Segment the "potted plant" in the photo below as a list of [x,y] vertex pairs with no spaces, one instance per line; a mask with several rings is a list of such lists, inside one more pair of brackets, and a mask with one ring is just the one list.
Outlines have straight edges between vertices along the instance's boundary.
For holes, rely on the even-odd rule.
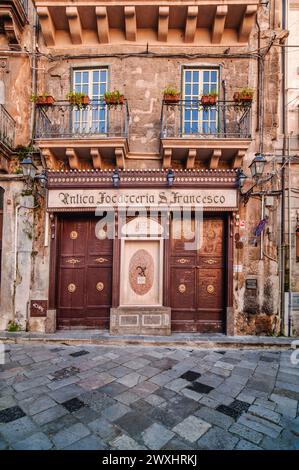
[[121,91],[117,90],[115,90],[111,92],[108,91],[104,93],[104,95],[105,103],[108,105],[123,105],[124,103],[124,95],[119,92]]
[[67,98],[71,104],[71,105],[76,106],[79,108],[82,108],[90,104],[90,98],[86,94],[81,92],[72,91],[67,94]]
[[38,105],[45,105],[49,106],[53,105],[55,101],[52,95],[47,94],[49,93],[44,93],[42,94],[32,94],[30,100]]
[[250,103],[252,102],[254,94],[254,89],[247,87],[243,87],[239,92],[235,92],[233,96],[234,101],[241,104]]
[[163,90],[163,99],[166,104],[174,104],[179,102],[180,98],[180,92],[175,88],[172,87],[168,87]]
[[213,90],[208,93],[203,94],[201,98],[201,102],[202,106],[206,107],[215,106],[217,102],[218,93],[214,90]]

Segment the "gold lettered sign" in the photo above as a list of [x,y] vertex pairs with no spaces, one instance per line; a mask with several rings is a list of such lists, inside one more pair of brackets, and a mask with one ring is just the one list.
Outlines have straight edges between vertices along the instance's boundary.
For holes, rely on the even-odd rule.
[[61,189],[50,189],[48,192],[48,209],[55,210],[96,209],[96,208],[119,207],[125,208],[132,207],[137,207],[173,208],[207,208],[233,210],[237,208],[237,189],[210,189],[206,188],[202,189],[147,189],[135,188],[133,189]]

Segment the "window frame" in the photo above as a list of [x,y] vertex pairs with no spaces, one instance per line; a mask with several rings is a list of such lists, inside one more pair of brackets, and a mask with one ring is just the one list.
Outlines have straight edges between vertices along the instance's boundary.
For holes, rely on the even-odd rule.
[[[219,98],[220,94],[221,72],[221,64],[186,64],[181,67],[181,95],[183,100],[183,104],[181,108],[180,125],[180,132],[181,136],[204,135],[213,135],[218,133],[217,129],[219,129],[220,121],[220,108],[216,109],[216,119],[211,121],[216,123],[216,129],[215,133],[208,132],[204,132],[203,127],[203,122],[209,122],[209,120],[203,118],[203,110],[198,110],[197,131],[198,132],[192,133],[191,129],[193,120],[191,118],[190,122],[190,129],[189,133],[185,132],[185,117],[184,119],[186,101],[185,96],[186,84],[185,75],[187,70],[194,71],[198,70],[199,74],[198,87],[198,95],[197,100],[200,101],[200,97],[202,96],[204,83],[203,79],[203,75],[205,71],[213,72],[214,70],[217,74],[217,85],[216,90]],[[211,109],[205,112],[208,112],[210,117]]]
[[[73,133],[79,132],[84,128],[84,123],[87,122],[89,130],[93,130],[93,100],[94,100],[92,90],[94,82],[93,81],[93,72],[98,71],[99,73],[104,70],[106,71],[106,87],[105,91],[108,91],[110,87],[110,67],[107,65],[100,64],[102,65],[95,65],[86,67],[82,66],[77,66],[71,67],[71,75],[70,79],[71,85],[71,90],[74,91],[76,90],[76,83],[75,76],[76,72],[88,72],[89,75],[88,80],[88,95],[91,101],[90,108],[88,109],[83,109],[77,110],[75,108],[71,114],[71,128]],[[103,95],[98,94],[97,102],[98,112],[102,111],[100,110],[102,105],[105,113],[105,120],[97,119],[98,126],[96,131],[90,133],[107,135],[109,127],[109,110],[105,106]],[[104,131],[102,131],[100,123],[105,121]],[[79,113],[79,119],[75,118],[78,116],[74,113]],[[79,122],[78,128],[74,126],[78,124]],[[84,119],[85,115],[87,116],[87,119]],[[80,124],[80,120],[83,124]],[[100,80],[98,83],[101,84]]]

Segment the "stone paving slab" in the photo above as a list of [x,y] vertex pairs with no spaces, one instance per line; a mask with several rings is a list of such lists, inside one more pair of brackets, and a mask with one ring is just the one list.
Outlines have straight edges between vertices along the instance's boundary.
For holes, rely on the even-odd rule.
[[[259,338],[254,350],[237,348],[205,349],[174,345],[168,347],[144,345],[94,345],[84,342],[79,345],[55,344],[32,342],[6,345],[5,365],[0,365],[0,449],[92,449],[96,450],[113,449],[189,450],[198,449],[232,449],[249,450],[272,449],[299,449],[299,367],[290,362],[291,350],[258,348]],[[69,338],[78,336],[77,332],[69,334]],[[58,333],[59,339],[63,338],[66,333]],[[180,341],[186,340],[186,336],[180,336]],[[284,348],[289,343],[283,342]]]

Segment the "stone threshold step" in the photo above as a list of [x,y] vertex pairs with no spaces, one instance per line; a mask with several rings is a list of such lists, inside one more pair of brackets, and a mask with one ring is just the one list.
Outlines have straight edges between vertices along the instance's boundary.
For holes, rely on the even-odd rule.
[[0,341],[7,343],[14,343],[19,344],[31,342],[40,343],[61,343],[71,345],[83,345],[81,344],[121,346],[130,345],[173,347],[202,348],[208,349],[231,348],[253,349],[254,348],[282,348],[286,349],[295,348],[292,342],[299,338],[291,337],[246,336],[241,336],[209,335],[196,333],[189,335],[181,333],[174,333],[170,336],[113,336],[108,333],[103,331],[77,330],[60,330],[53,334],[47,334],[24,332],[0,332]]

